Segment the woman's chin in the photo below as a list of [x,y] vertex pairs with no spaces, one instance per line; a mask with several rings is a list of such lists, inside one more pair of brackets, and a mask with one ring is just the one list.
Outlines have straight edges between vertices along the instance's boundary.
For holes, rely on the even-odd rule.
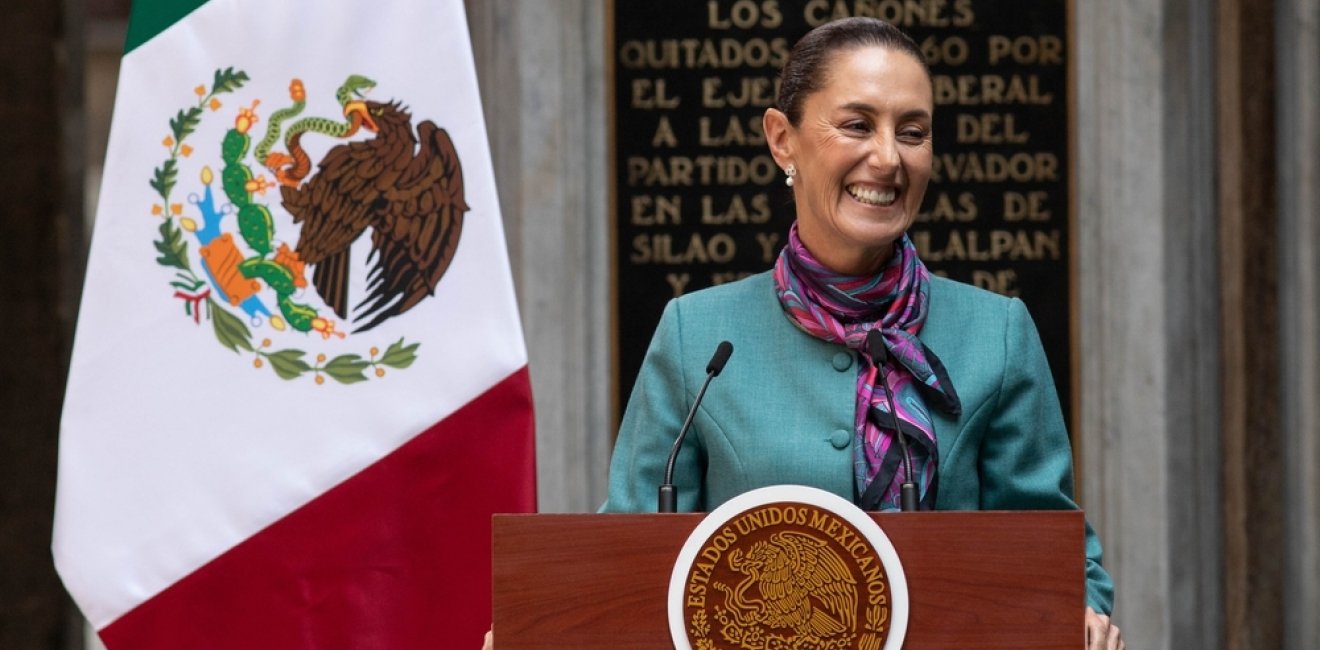
[[849,210],[845,217],[846,229],[858,243],[870,248],[887,246],[902,236],[912,221],[908,212],[902,205],[896,203],[889,206],[869,206],[865,209]]

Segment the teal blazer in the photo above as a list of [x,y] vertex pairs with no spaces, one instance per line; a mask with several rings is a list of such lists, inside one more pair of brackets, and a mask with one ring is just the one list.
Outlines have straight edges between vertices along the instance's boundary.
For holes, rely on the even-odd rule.
[[[668,303],[646,356],[623,419],[612,460],[605,512],[646,512],[656,510],[656,494],[673,441],[705,375],[705,368],[719,341],[729,340],[735,349],[722,374],[711,384],[677,460],[674,479],[681,511],[709,511],[742,492],[774,484],[811,485],[857,502],[852,454],[857,364],[856,352],[806,335],[786,318],[776,296],[770,272],[689,294]],[[1074,509],[1071,449],[1053,381],[1035,326],[1022,302],[933,275],[928,319],[918,337],[943,361],[963,406],[957,419],[931,408],[940,456],[937,510]],[[1102,614],[1112,612],[1113,583],[1101,564],[1100,541],[1086,524],[1087,603]]]

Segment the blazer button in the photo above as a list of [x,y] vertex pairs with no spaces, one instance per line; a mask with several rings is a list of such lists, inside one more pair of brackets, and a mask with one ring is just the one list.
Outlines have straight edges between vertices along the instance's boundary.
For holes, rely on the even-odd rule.
[[852,433],[842,429],[840,429],[833,432],[830,439],[831,444],[837,449],[842,450],[849,446],[852,438]]
[[852,366],[853,360],[852,355],[846,352],[837,352],[832,359],[832,364],[835,369],[840,372],[843,372],[847,370]]

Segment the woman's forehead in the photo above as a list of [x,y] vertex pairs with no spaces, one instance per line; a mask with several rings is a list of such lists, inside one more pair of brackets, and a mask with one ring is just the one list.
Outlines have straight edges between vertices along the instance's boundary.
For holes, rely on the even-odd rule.
[[822,83],[812,96],[829,95],[833,101],[852,101],[844,98],[860,98],[882,96],[890,100],[922,104],[930,108],[934,102],[929,78],[923,65],[905,51],[876,45],[869,45],[843,49],[832,53],[821,67]]

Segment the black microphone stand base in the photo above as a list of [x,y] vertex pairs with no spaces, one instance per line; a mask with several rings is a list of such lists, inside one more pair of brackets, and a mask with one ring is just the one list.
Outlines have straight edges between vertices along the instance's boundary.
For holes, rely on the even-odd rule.
[[916,488],[913,483],[908,482],[900,485],[901,512],[914,512],[918,510],[918,504]]
[[671,484],[667,484],[659,486],[658,499],[658,513],[677,513],[677,492],[675,486]]

